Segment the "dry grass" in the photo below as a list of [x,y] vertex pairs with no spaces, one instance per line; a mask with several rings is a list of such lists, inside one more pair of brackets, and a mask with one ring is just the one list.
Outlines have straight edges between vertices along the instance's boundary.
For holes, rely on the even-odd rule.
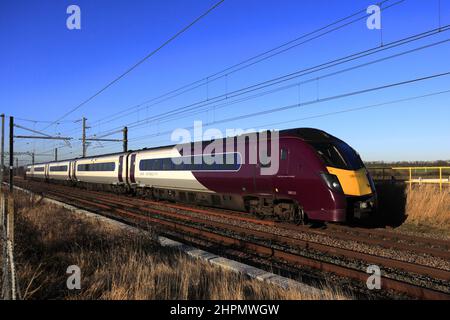
[[[82,217],[56,206],[44,204],[32,205],[28,196],[18,196],[18,209],[16,225],[16,257],[18,276],[23,297],[29,299],[210,299],[346,299],[343,294],[335,290],[327,289],[322,296],[310,296],[295,290],[287,290],[220,269],[209,264],[192,259],[177,251],[161,248],[147,235],[130,234],[113,225],[90,218]],[[66,287],[67,274],[66,270],[69,265],[78,265],[82,272],[81,290],[69,291]]]
[[418,225],[421,224],[425,224],[445,229],[450,229],[450,190],[447,188],[440,192],[438,186],[430,185],[424,185],[420,186],[415,186],[410,190],[406,188],[406,206],[407,222]]
[[388,183],[382,183],[377,185],[377,189],[379,201],[379,211],[382,216],[383,222],[389,225],[398,226],[404,224],[405,227],[420,227],[418,231],[435,233],[441,230],[450,235],[450,188],[445,186],[442,192],[439,191],[439,186],[435,185],[414,185],[410,191],[408,185],[404,183],[398,183],[394,184]]

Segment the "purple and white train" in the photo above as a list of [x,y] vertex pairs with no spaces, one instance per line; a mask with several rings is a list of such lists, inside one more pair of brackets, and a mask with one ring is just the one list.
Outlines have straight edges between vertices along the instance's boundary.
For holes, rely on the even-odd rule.
[[244,155],[237,151],[232,153],[233,163],[217,164],[208,164],[201,160],[196,162],[196,157],[202,158],[202,154],[195,153],[193,145],[189,163],[176,164],[173,159],[185,157],[175,146],[168,146],[54,162],[43,163],[27,166],[26,178],[75,185],[93,189],[135,194],[148,197],[249,212],[261,216],[268,216],[298,222],[306,220],[344,222],[351,219],[373,214],[376,208],[376,192],[372,179],[356,151],[343,141],[323,131],[309,128],[299,128],[279,131],[279,167],[277,172],[271,175],[261,175],[261,168],[265,166],[259,160],[251,164],[248,158],[250,153],[259,147],[249,139],[233,138],[235,150],[246,150]]

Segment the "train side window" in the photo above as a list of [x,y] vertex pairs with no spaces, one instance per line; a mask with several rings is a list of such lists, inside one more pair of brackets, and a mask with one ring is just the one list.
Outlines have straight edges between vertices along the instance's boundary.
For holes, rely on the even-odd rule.
[[283,148],[282,147],[280,154],[280,159],[283,160],[287,160],[287,157],[288,153],[287,149]]
[[153,159],[148,159],[144,160],[141,160],[139,164],[139,169],[142,171],[151,171],[154,161]]
[[190,169],[189,165],[190,166],[189,160],[187,160],[184,158],[179,158],[181,159],[177,159],[177,163],[175,164],[174,162],[174,166],[175,170],[181,171],[185,170],[189,170]]
[[49,171],[52,172],[63,172],[67,171],[68,167],[69,166],[64,165],[66,166],[54,166],[49,168]]
[[115,163],[113,162],[109,162],[111,163],[105,163],[104,166],[104,171],[115,171]]
[[188,170],[189,172],[190,168],[190,157],[183,157],[177,158],[179,157],[173,157],[175,158],[170,158],[172,162],[173,168],[173,170],[181,171]]
[[154,159],[150,160],[146,160],[149,162],[147,162],[147,166],[146,170],[150,171],[155,169],[156,167],[156,163],[155,165],[156,160],[152,160]]
[[162,163],[161,159],[154,159],[153,162],[152,167],[153,171],[160,171],[162,168]]
[[[147,159],[140,161],[139,165],[140,171],[216,171],[220,170],[227,171],[232,171],[240,169],[241,162],[240,155],[235,153],[234,158],[234,163],[226,163],[226,159],[222,159],[225,163],[216,163],[208,164],[204,162],[202,156],[185,156],[177,159],[176,163],[174,163],[173,158]],[[195,159],[196,160],[201,163],[196,163]]]
[[173,170],[173,163],[171,158],[166,158],[168,159],[163,159],[163,170],[169,170],[167,171]]

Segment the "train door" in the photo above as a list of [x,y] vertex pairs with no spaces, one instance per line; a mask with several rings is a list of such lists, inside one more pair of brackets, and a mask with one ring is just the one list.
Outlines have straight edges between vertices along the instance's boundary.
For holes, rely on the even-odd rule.
[[293,193],[296,189],[294,181],[295,179],[295,174],[290,170],[290,166],[293,161],[291,161],[291,151],[287,145],[283,145],[280,147],[279,160],[279,167],[278,174],[274,178],[274,194],[283,196],[288,195],[294,195]]
[[[284,175],[285,173],[284,169],[280,160],[280,151],[278,151],[277,155],[272,155],[272,146],[271,141],[269,138],[267,141],[263,142],[259,141],[258,148],[260,148],[262,143],[266,143],[265,150],[258,150],[258,159],[257,163],[255,167],[255,193],[265,196],[269,195],[273,195],[275,192],[275,186],[274,186],[277,176],[281,174]],[[268,164],[266,159],[263,161],[260,156],[269,157],[270,161]],[[274,173],[270,172],[275,169]],[[278,162],[278,168],[276,167]]]
[[123,183],[124,182],[123,175],[123,164],[124,156],[120,156],[119,159],[118,177],[118,179],[119,183]]
[[[248,140],[247,137],[242,145],[238,138],[236,151],[239,152],[243,147],[244,154],[240,153],[240,160],[242,164],[239,171],[237,172],[237,176],[233,175],[229,177],[233,178],[238,185],[233,186],[233,190],[229,190],[232,192],[236,190],[241,190],[239,191],[245,194],[255,194],[255,187],[256,183],[255,178],[256,165],[253,158],[255,154],[256,150],[256,144],[252,143],[250,137]],[[234,185],[234,183],[230,184]]]
[[131,154],[129,166],[130,166],[130,182],[131,184],[135,184],[136,182],[135,176],[136,160],[136,154]]
[[127,186],[130,186],[130,179],[129,174],[130,176],[129,168],[130,158],[130,154],[127,154],[125,157],[125,184],[126,182]]
[[280,148],[279,161],[279,165],[278,176],[280,176],[282,177],[288,174],[289,172],[289,160],[290,150],[285,146]]
[[77,181],[76,172],[77,168],[76,163],[78,162],[74,161],[72,163],[71,161],[72,173],[72,180],[76,182]]
[[47,180],[49,179],[49,166],[47,163],[44,167],[44,179]]

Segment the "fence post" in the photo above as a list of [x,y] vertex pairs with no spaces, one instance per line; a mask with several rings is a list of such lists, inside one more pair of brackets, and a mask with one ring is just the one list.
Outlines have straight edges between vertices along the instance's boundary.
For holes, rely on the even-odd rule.
[[440,192],[442,192],[442,182],[443,184],[442,177],[442,167],[439,167],[439,178]]
[[2,297],[5,301],[10,299],[9,278],[9,270],[8,265],[9,267],[8,250],[7,229],[6,225],[7,215],[7,209],[6,196],[3,191],[1,194],[1,211],[2,209],[1,217],[2,215],[1,225],[2,233],[1,231],[2,247],[2,278],[3,276],[2,283]]
[[411,192],[412,189],[412,169],[410,166],[409,171],[409,188]]
[[3,190],[0,189],[0,233],[0,238],[2,238],[2,245],[3,243],[3,239],[4,225],[5,213],[4,215],[5,210],[4,199],[4,195]]
[[12,300],[16,300],[17,291],[16,286],[16,278],[14,260],[14,210],[15,212],[14,203],[14,198],[12,193],[10,193],[8,200],[7,228],[7,245],[10,273],[9,282],[10,280],[11,298]]
[[14,244],[14,199],[12,194],[10,194],[8,198],[8,205],[7,224],[7,228],[8,242],[9,240],[13,246]]
[[2,191],[1,196],[1,214],[2,218],[1,222],[2,228],[2,241],[3,247],[2,254],[2,270],[3,274],[2,293],[2,298],[6,300],[13,299],[11,300],[16,300],[17,293],[15,269],[14,262],[14,254],[13,250],[14,246],[14,199],[12,194],[10,194],[6,202],[6,196]]

